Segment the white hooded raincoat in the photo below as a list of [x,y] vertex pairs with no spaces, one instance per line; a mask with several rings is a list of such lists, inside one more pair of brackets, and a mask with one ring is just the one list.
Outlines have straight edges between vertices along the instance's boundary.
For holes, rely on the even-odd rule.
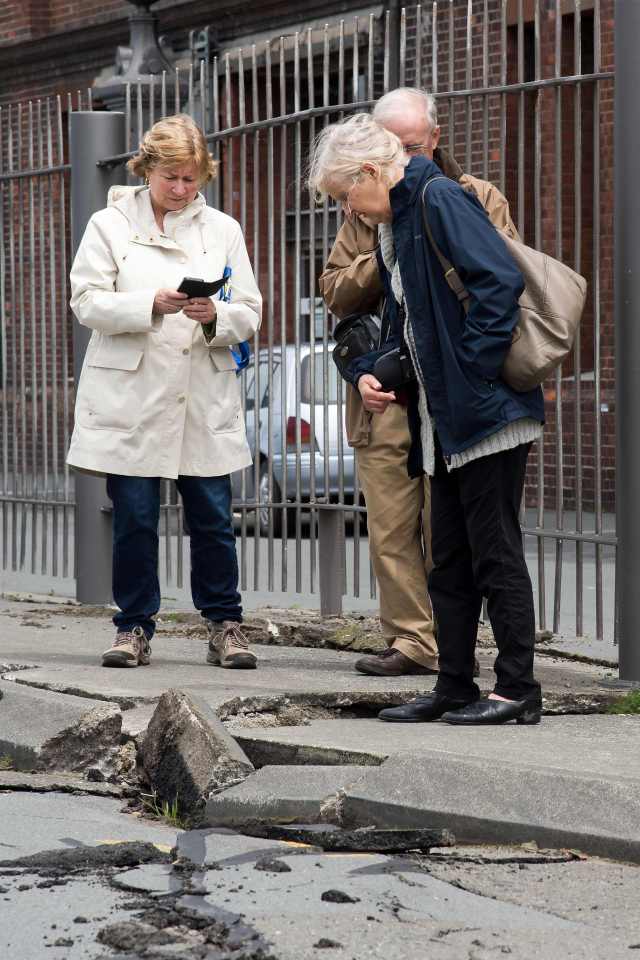
[[[179,475],[211,476],[229,474],[252,463],[241,410],[239,383],[229,346],[251,338],[260,325],[261,301],[238,222],[207,205],[200,194],[182,212],[166,214],[162,233],[154,220],[148,187],[112,187],[108,206],[91,217],[71,270],[71,307],[80,323],[92,329],[76,397],[75,426],[68,456],[70,466],[101,473],[175,478]],[[155,294],[159,288],[176,289],[185,275],[211,280],[220,278],[226,266],[231,267],[231,302],[215,301],[218,314],[214,338],[207,344],[201,325],[180,313],[161,316],[151,314]]]

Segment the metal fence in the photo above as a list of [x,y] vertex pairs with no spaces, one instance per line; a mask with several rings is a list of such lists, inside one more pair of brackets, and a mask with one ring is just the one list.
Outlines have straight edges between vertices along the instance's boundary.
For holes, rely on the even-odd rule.
[[65,578],[73,575],[73,482],[65,462],[73,411],[73,362],[71,342],[71,316],[68,309],[69,227],[69,166],[67,162],[68,120],[73,112],[90,106],[90,96],[77,92],[65,97],[0,107],[0,408],[2,464],[0,495],[0,529],[2,568]]
[[[606,515],[612,508],[612,356],[611,223],[603,185],[612,183],[611,157],[598,146],[604,122],[612,123],[613,73],[603,69],[601,0],[436,0],[395,13],[376,8],[365,18],[348,19],[220,53],[124,91],[127,153],[136,145],[144,129],[162,115],[187,111],[202,125],[220,166],[220,177],[208,188],[207,199],[241,221],[265,303],[263,325],[253,344],[254,363],[242,376],[242,395],[255,464],[233,478],[242,589],[276,591],[374,596],[357,467],[343,431],[344,391],[330,358],[332,320],[318,296],[317,280],[341,221],[341,210],[329,202],[315,208],[303,184],[308,144],[322,126],[358,109],[369,109],[377,97],[397,83],[429,85],[437,99],[444,143],[473,175],[491,179],[506,193],[522,236],[587,274],[591,292],[585,321],[571,361],[546,386],[548,427],[532,458],[522,519],[526,541],[532,547],[540,629],[611,637],[613,628],[613,568],[616,538]],[[66,297],[68,167],[64,165],[63,104],[59,102],[2,109],[2,245],[0,256],[2,361],[2,483],[3,565],[65,576],[69,569],[73,485],[64,465],[72,399],[69,318]],[[180,506],[167,482],[164,496],[162,565],[166,584],[182,585],[185,547]],[[122,165],[125,155],[103,158],[107,167]]]

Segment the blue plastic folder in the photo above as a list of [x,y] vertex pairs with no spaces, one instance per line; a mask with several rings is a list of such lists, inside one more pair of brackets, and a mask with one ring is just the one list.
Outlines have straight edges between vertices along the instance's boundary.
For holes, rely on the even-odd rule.
[[[251,358],[251,350],[249,341],[244,341],[231,348],[231,352],[235,362],[237,375],[248,366]],[[231,302],[231,286],[230,282],[232,274],[232,267],[226,266],[223,273],[223,279],[225,282],[219,293],[219,299],[225,302]]]

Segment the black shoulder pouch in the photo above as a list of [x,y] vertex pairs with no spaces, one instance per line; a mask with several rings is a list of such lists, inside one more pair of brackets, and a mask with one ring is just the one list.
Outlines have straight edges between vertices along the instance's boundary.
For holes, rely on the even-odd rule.
[[356,314],[345,318],[336,325],[333,336],[336,341],[332,356],[339,372],[343,378],[347,379],[345,371],[354,360],[379,348],[380,334],[379,321],[371,314]]

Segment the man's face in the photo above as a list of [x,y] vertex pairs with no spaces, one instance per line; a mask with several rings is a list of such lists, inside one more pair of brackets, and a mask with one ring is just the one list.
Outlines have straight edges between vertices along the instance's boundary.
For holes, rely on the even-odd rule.
[[433,160],[433,153],[438,144],[440,136],[440,128],[430,126],[424,115],[409,111],[392,118],[387,118],[384,122],[384,126],[399,137],[409,157],[421,155]]

